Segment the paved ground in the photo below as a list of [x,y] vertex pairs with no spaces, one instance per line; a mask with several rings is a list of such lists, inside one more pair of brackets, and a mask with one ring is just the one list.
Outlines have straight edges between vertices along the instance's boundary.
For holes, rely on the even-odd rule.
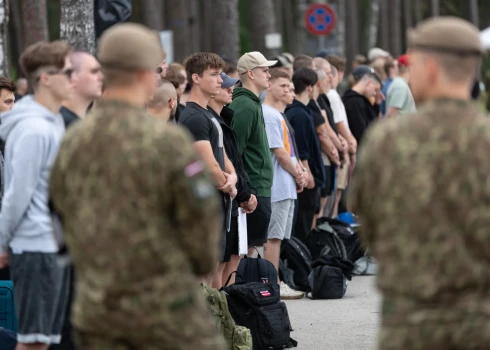
[[289,315],[294,330],[290,336],[299,342],[297,350],[321,350],[325,349],[344,350],[360,349],[365,350],[376,350],[376,345],[379,320],[379,306],[380,298],[375,288],[374,277],[370,276],[354,277],[349,284],[346,295],[341,300],[314,300],[306,299],[287,301]]

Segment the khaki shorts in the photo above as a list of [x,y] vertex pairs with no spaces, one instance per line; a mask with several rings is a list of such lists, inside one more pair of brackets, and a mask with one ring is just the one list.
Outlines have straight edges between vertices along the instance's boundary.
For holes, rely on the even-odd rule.
[[340,190],[345,190],[348,184],[349,177],[350,159],[349,159],[346,164],[342,167],[338,167],[337,170],[337,189]]

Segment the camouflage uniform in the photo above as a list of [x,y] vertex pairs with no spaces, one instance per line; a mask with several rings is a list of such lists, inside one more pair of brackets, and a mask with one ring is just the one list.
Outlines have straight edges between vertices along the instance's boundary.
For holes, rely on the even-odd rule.
[[382,327],[379,342],[382,350],[490,349],[490,186],[488,180],[490,169],[488,154],[490,147],[490,122],[486,116],[482,116],[472,102],[447,98],[432,99],[423,104],[415,115],[401,116],[378,124],[369,131],[361,150],[351,193],[354,207],[361,217],[363,239],[379,262],[378,288],[383,292]]
[[224,342],[211,321],[209,310],[200,291],[197,277],[211,273],[217,267],[220,213],[214,190],[195,155],[190,137],[179,127],[159,121],[147,115],[143,108],[136,108],[122,102],[101,101],[92,115],[72,128],[67,134],[52,172],[50,187],[54,205],[62,217],[66,239],[77,273],[73,321],[78,333],[80,349],[223,349]]

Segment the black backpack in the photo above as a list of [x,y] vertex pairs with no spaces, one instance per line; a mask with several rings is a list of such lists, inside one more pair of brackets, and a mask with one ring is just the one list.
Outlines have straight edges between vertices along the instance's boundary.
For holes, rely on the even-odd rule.
[[5,350],[13,350],[16,348],[17,342],[17,334],[11,330],[0,327],[0,349]]
[[236,283],[252,282],[256,282],[277,284],[278,277],[277,272],[273,264],[269,260],[263,259],[259,253],[257,258],[249,258],[245,256],[240,262],[237,269],[236,279]]
[[327,256],[322,256],[312,263],[313,270],[308,277],[312,299],[340,299],[345,295],[348,282],[352,277],[352,272],[354,268],[354,264],[348,260],[339,257]]
[[346,253],[346,258],[353,262],[364,256],[365,250],[362,246],[358,234],[358,227],[354,227],[342,221],[336,219],[330,218],[321,218],[321,223],[328,223],[334,230],[342,241],[344,245]]
[[237,325],[247,327],[252,332],[253,346],[253,350],[263,350],[282,349],[288,347],[297,347],[297,342],[290,338],[291,326],[286,305],[280,301],[280,288],[278,284],[255,282],[249,282],[247,283],[236,283],[230,286],[226,286],[222,289],[227,295],[228,307],[231,314]]
[[311,266],[312,258],[309,250],[297,237],[292,237],[287,243],[281,253],[281,258],[286,262],[288,267],[294,271],[293,279],[295,284],[294,288],[290,285],[291,288],[301,291],[308,291],[308,277],[311,271]]
[[324,255],[338,257],[343,258],[347,258],[347,254],[346,249],[342,240],[337,233],[333,227],[327,222],[323,222],[319,221],[319,225],[313,230],[311,232],[307,239],[307,244],[310,251],[313,259],[317,259],[319,257]]

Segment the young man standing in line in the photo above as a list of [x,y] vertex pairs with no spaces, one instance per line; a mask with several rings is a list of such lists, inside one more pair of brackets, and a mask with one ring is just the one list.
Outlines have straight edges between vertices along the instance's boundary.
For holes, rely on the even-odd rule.
[[338,71],[337,68],[332,66],[332,88],[328,91],[327,95],[333,114],[334,120],[340,135],[342,135],[348,144],[348,150],[349,156],[346,164],[342,167],[337,169],[336,189],[335,200],[332,216],[335,217],[339,214],[339,204],[342,197],[342,193],[346,190],[350,175],[355,166],[356,160],[357,142],[350,130],[347,118],[345,107],[339,94],[336,90],[340,82],[341,75]]
[[315,215],[319,209],[320,203],[320,190],[325,184],[325,170],[321,155],[320,141],[316,132],[312,115],[307,105],[314,95],[318,78],[317,74],[314,70],[307,68],[302,68],[294,73],[292,81],[295,87],[296,98],[291,105],[286,108],[285,112],[295,132],[295,137],[298,149],[298,156],[303,166],[309,173],[309,181],[307,187],[304,191],[298,194],[298,211],[294,234],[301,241],[305,242],[312,228]]
[[88,52],[75,51],[69,56],[73,66],[73,75],[72,80],[74,87],[74,92],[69,99],[63,101],[60,112],[64,120],[66,129],[74,122],[84,118],[91,103],[102,95],[103,76],[100,65],[96,58]]
[[[221,77],[223,81],[219,93],[210,98],[208,108],[213,115],[220,124],[223,131],[223,141],[226,154],[234,166],[238,180],[236,185],[237,191],[237,195],[233,201],[232,214],[230,230],[226,232],[226,246],[223,260],[226,262],[222,277],[223,284],[228,278],[237,268],[240,261],[239,248],[238,225],[238,207],[240,206],[246,214],[252,214],[257,205],[256,192],[252,186],[244,167],[239,150],[236,135],[231,126],[234,114],[233,110],[225,106],[232,102],[232,94],[235,86],[240,80],[228,76],[222,72]],[[230,283],[234,283],[235,275],[230,278]]]
[[191,92],[190,97],[183,112],[179,118],[179,123],[187,128],[194,138],[194,146],[209,170],[215,183],[216,188],[221,192],[224,221],[222,236],[220,263],[211,283],[213,288],[222,288],[222,275],[225,267],[226,233],[230,228],[232,200],[237,194],[236,184],[238,179],[233,165],[226,155],[223,142],[223,132],[221,126],[214,116],[207,108],[210,98],[220,92],[222,81],[220,74],[225,64],[221,57],[212,53],[199,52],[192,55],[186,59],[185,64],[191,86]]
[[34,95],[25,97],[9,112],[3,115],[0,130],[0,138],[6,142],[5,159],[5,189],[0,216],[0,268],[9,264],[15,291],[16,311],[19,316],[17,350],[46,350],[50,344],[60,344],[67,295],[68,271],[59,265],[57,259],[58,245],[55,239],[48,202],[49,195],[48,184],[51,168],[56,158],[65,130],[63,119],[59,113],[63,100],[70,99],[73,89],[71,78],[73,70],[69,57],[71,49],[67,43],[62,41],[48,42],[39,42],[28,47],[20,58],[22,68],[34,88]]
[[[306,169],[297,162],[296,155],[291,135],[283,114],[287,104],[284,103],[286,96],[290,96],[289,91],[290,79],[289,74],[275,67],[271,72],[270,86],[267,92],[262,106],[267,134],[274,170],[271,200],[271,218],[268,231],[268,239],[264,249],[264,258],[270,261],[279,272],[279,265],[281,241],[290,239],[297,196],[297,191],[303,191]],[[286,283],[278,281],[280,285],[281,299],[298,299],[304,296],[303,292],[291,290]]]
[[157,87],[151,99],[149,100],[147,105],[149,114],[163,121],[175,123],[176,122],[174,118],[175,117],[178,103],[178,99],[176,90],[172,83],[163,79],[157,82]]
[[410,75],[408,55],[404,54],[398,59],[399,67],[399,76],[394,78],[386,94],[386,118],[392,117],[398,114],[404,114],[416,112],[416,107],[414,99],[408,83]]
[[243,55],[238,61],[237,68],[243,87],[234,89],[233,94],[233,100],[229,107],[234,111],[232,126],[237,136],[240,152],[242,156],[246,172],[257,191],[257,207],[253,214],[247,214],[247,230],[249,250],[249,255],[253,254],[255,245],[261,247],[266,243],[271,213],[271,191],[273,176],[272,164],[263,115],[259,96],[262,91],[268,88],[269,68],[278,62],[276,61],[269,61],[259,52],[250,52]]

